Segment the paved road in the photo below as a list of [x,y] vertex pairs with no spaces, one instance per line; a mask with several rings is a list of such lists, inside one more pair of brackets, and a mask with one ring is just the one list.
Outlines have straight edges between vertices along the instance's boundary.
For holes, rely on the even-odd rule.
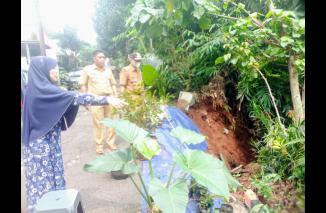
[[[84,109],[84,107],[81,107],[74,123],[69,130],[62,132],[62,146],[65,170],[65,175],[67,186],[67,188],[73,188],[80,191],[84,208],[86,213],[135,213],[140,212],[140,196],[134,187],[130,179],[120,180],[112,179],[109,174],[101,174],[87,173],[82,170],[84,164],[96,158],[95,145],[92,140],[92,120],[89,112]],[[22,207],[26,207],[25,195],[24,176],[23,165],[22,167]],[[118,147],[124,147],[128,145],[117,137],[117,143]]]

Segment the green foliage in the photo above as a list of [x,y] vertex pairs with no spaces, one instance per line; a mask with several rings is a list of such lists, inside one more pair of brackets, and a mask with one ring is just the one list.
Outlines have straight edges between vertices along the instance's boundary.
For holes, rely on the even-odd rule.
[[136,125],[132,123],[127,120],[118,120],[104,119],[100,122],[107,126],[111,128],[115,129],[116,133],[126,141],[129,143],[140,153],[147,159],[149,160],[160,152],[160,147],[156,140],[152,139],[149,137],[149,133]]
[[134,146],[138,151],[140,153],[147,159],[149,160],[153,158],[152,157],[159,154],[161,150],[159,145],[156,140],[149,138],[142,138],[144,139],[134,141],[133,144]]
[[217,196],[209,192],[206,187],[201,186],[196,183],[196,182],[192,180],[192,184],[190,190],[191,196],[194,200],[198,201],[200,209],[207,210],[209,210],[214,204],[214,200]]
[[65,88],[67,90],[78,90],[79,88],[79,86],[77,82],[71,82],[69,78],[68,72],[64,69],[59,69],[60,79],[60,83],[59,83],[61,87]]
[[200,205],[202,209],[210,209],[214,204],[212,196],[206,191],[208,190],[201,190],[200,200],[199,201],[199,205]]
[[127,120],[118,120],[104,119],[100,122],[107,126],[111,128],[114,128],[116,133],[121,137],[127,142],[129,143],[133,143],[134,141],[143,139],[144,138],[149,136],[149,133],[136,125]]
[[[128,19],[127,24],[130,33],[135,30],[140,33],[133,34],[144,43],[145,49],[149,49],[154,50],[156,54],[164,59],[164,63],[161,67],[160,72],[162,75],[158,82],[155,86],[159,88],[159,94],[165,94],[169,93],[176,94],[182,90],[199,89],[203,84],[208,83],[211,67],[204,69],[198,70],[198,67],[191,68],[189,61],[192,61],[191,57],[188,52],[184,47],[185,37],[180,35],[184,34],[184,26],[190,26],[195,24],[197,29],[210,27],[211,16],[204,16],[198,20],[191,15],[194,8],[190,0],[181,2],[177,1],[171,1],[164,4],[159,1],[154,0],[150,1],[137,1],[132,10],[136,12]],[[198,71],[202,72],[198,75]]]
[[226,171],[224,168],[225,164],[221,161],[212,156],[201,151],[195,150],[188,150],[186,153],[180,154],[175,153],[173,157],[174,161],[179,165],[182,170],[189,172],[196,181],[199,184],[208,188],[210,191],[218,196],[220,196],[227,200],[229,199],[229,190],[228,185],[231,183],[235,183],[238,185],[240,184],[237,182],[232,182],[228,179],[226,175]]
[[175,96],[176,95],[171,95],[171,93],[176,93],[174,92],[175,90],[179,91],[181,90],[181,86],[176,86],[179,84],[174,84],[175,82],[175,80],[173,84],[173,77],[169,77],[174,74],[173,73],[167,72],[160,72],[152,87],[149,88],[148,91],[159,96],[161,98],[169,99],[173,99]]
[[274,212],[268,205],[264,204],[259,204],[255,205],[252,209],[250,209],[249,213],[274,213]]
[[145,86],[152,86],[157,78],[158,78],[159,74],[156,69],[152,66],[148,64],[142,64],[141,71],[142,69],[142,75]]
[[78,58],[79,60],[79,65],[80,67],[84,67],[93,63],[93,55],[92,55],[95,50],[95,48],[90,45],[86,44],[85,44],[79,52]]
[[[186,149],[183,154],[177,150],[173,155],[174,164],[171,170],[168,182],[165,184],[154,176],[151,166],[151,160],[153,156],[159,153],[160,147],[158,143],[149,137],[147,132],[135,124],[125,120],[114,120],[106,119],[102,122],[107,126],[115,129],[117,134],[131,144],[130,148],[112,152],[99,157],[89,163],[84,165],[84,170],[88,172],[100,172],[121,171],[125,174],[131,175],[138,172],[141,181],[144,193],[140,189],[138,185],[132,180],[139,192],[146,201],[150,208],[154,209],[153,201],[163,212],[184,212],[188,203],[189,183],[186,178],[172,180],[173,171],[176,164],[182,169],[186,176],[190,175],[201,185],[205,187],[210,191],[227,199],[229,198],[229,192],[228,185],[237,187],[239,184],[231,175],[223,162],[208,154],[202,151]],[[144,183],[140,172],[137,166],[137,162],[133,147],[148,159],[149,165],[151,172],[151,177],[148,191]],[[192,135],[193,142],[187,137],[187,143],[194,144],[198,142],[199,134],[192,132],[179,129],[173,131],[179,133],[174,135],[179,139],[184,139],[186,135]],[[200,140],[204,138],[202,135]]]
[[88,172],[105,173],[113,171],[121,171],[125,174],[132,174],[138,172],[139,170],[138,166],[133,162],[131,161],[133,160],[132,156],[132,152],[130,148],[126,149],[123,149],[108,153],[102,156],[97,157],[97,158],[89,163],[84,165],[84,170]]
[[260,177],[252,177],[251,182],[252,185],[256,188],[257,188],[259,194],[263,196],[266,199],[270,199],[272,195],[273,191],[271,184],[281,180],[280,176],[278,174],[272,173],[270,174],[261,174]]
[[64,86],[62,87],[67,88],[69,87],[69,82],[68,84],[69,80],[69,77],[67,71],[64,69],[60,69],[59,67],[59,74],[60,78],[59,76],[60,80],[60,86]]
[[82,42],[78,37],[76,29],[72,28],[68,26],[66,26],[62,29],[64,30],[60,33],[55,33],[50,36],[54,38],[55,39],[57,39],[59,43],[58,43],[60,47],[61,47],[63,51],[70,51],[77,52],[81,49],[82,45]]
[[[142,39],[147,47],[151,46],[149,40],[152,40],[152,47],[163,60],[163,64],[160,68],[160,75],[155,86],[160,95],[169,93],[178,94],[180,90],[195,91],[206,85],[215,74],[223,74],[226,79],[230,76],[236,76],[236,87],[237,106],[245,105],[253,122],[257,138],[261,140],[260,145],[257,150],[260,161],[269,170],[278,171],[282,178],[291,177],[303,177],[302,167],[296,170],[282,168],[293,158],[296,158],[297,147],[292,149],[293,153],[288,156],[288,149],[284,148],[270,152],[269,141],[271,136],[276,143],[289,143],[293,138],[285,136],[274,120],[278,108],[282,122],[287,126],[288,132],[292,127],[291,111],[292,105],[288,73],[288,59],[291,54],[295,56],[294,66],[299,74],[299,82],[303,85],[305,66],[305,26],[304,13],[300,15],[304,6],[303,1],[273,1],[273,5],[271,1],[205,1],[193,0],[181,5],[174,1],[166,1],[165,4],[158,0],[144,1],[138,0],[134,6],[135,14],[128,20],[127,27],[145,35]],[[153,26],[163,28],[162,36],[147,32],[153,30]],[[267,87],[266,80],[271,89],[271,94]],[[272,95],[275,99],[276,107],[272,101]],[[275,164],[281,162],[279,166]]]
[[98,47],[106,51],[110,57],[114,59],[112,62],[117,65],[121,66],[126,63],[127,55],[133,51],[133,47],[136,43],[125,36],[121,36],[120,39],[113,39],[125,31],[125,22],[126,18],[132,14],[130,10],[130,5],[136,1],[134,0],[97,0],[95,4],[95,8],[94,19],[93,19],[95,31],[97,33],[97,37]]
[[156,178],[154,178],[150,180],[149,192],[153,197],[154,200],[159,208],[164,212],[169,212],[174,213],[185,212],[186,210],[187,205],[188,201],[188,192],[187,183],[182,179],[178,179],[174,181],[174,183],[167,187],[160,180]]
[[129,91],[124,91],[121,95],[121,97],[128,105],[118,111],[114,110],[114,112],[120,115],[122,119],[128,120],[136,124],[140,127],[145,129],[152,130],[158,126],[161,122],[163,120],[161,106],[165,104],[164,100],[162,100],[151,94],[147,92],[142,89],[142,85],[140,85],[133,90]]
[[[293,107],[291,98],[288,67],[288,60],[290,56],[295,56],[294,67],[298,74],[301,88],[305,77],[305,33],[304,2],[300,0],[286,1],[277,0],[273,1],[262,1],[258,0],[248,1],[241,0],[223,1],[189,0],[183,1],[169,0],[165,1],[157,0],[137,0],[129,9],[130,14],[123,31],[116,35],[117,40],[138,43],[133,48],[143,52],[151,52],[158,56],[163,62],[158,69],[158,76],[149,89],[152,95],[163,97],[176,96],[181,91],[198,91],[216,75],[221,75],[227,81],[225,94],[229,94],[228,101],[235,108],[231,111],[248,111],[248,116],[252,122],[256,140],[253,144],[258,158],[258,162],[262,164],[265,172],[278,174],[282,179],[290,178],[296,185],[298,189],[304,191],[305,166],[304,161],[305,148],[304,123],[297,125],[292,124],[291,112]],[[149,128],[145,123],[155,123],[135,114],[143,115],[143,111],[137,111],[138,106],[145,101],[133,100],[130,95],[128,102],[131,107],[125,113],[126,118],[133,120],[143,127]],[[183,155],[179,153],[175,157],[177,162],[190,172],[188,166],[193,163],[191,159],[196,156],[189,153]],[[285,127],[285,135],[276,119],[276,108],[279,112],[281,121]],[[226,186],[218,192],[226,195]],[[200,184],[209,184],[209,181],[201,180]],[[277,106],[273,105],[272,96],[275,100]],[[271,92],[267,89],[269,84]]]
[[[85,60],[84,56],[80,58],[80,53],[83,53],[89,49],[90,49],[90,45],[86,42],[82,41],[78,38],[77,32],[75,29],[68,26],[65,26],[62,32],[50,35],[53,39],[57,40],[62,53],[59,58],[59,66],[61,66],[66,70],[69,72],[75,69],[81,65],[80,62]],[[93,58],[91,56],[90,58],[85,61],[87,62]]]
[[262,164],[265,171],[271,173],[276,173],[282,178],[288,178],[294,181],[295,184],[300,191],[304,192],[305,188],[304,186],[305,176],[305,146],[304,123],[302,123],[298,126],[294,125],[290,125],[286,131],[289,136],[285,138],[280,128],[277,124],[271,125],[268,128],[268,132],[265,136],[262,141],[252,143],[257,151],[258,162]]

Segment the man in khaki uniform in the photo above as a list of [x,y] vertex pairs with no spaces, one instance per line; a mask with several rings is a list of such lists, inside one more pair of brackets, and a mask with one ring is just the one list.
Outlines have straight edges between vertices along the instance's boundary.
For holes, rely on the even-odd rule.
[[128,60],[129,58],[130,64],[127,66],[122,68],[121,72],[120,73],[120,92],[122,92],[126,90],[128,91],[132,90],[135,86],[141,83],[142,83],[142,76],[140,68],[141,60],[142,59],[140,54],[138,53],[133,53],[128,55]]
[[[93,54],[93,58],[94,64],[85,67],[84,69],[79,83],[81,87],[81,92],[85,92],[101,96],[110,96],[117,97],[116,81],[111,70],[105,66],[105,60],[106,60],[104,52],[97,49]],[[96,145],[96,151],[99,155],[104,153],[103,146],[104,139],[109,146],[109,150],[117,149],[115,142],[115,134],[114,129],[105,127],[100,121],[105,118],[113,118],[111,111],[112,107],[109,105],[102,106],[90,106],[90,109],[93,119],[94,138]],[[108,130],[108,134],[105,138],[105,131],[103,130]]]

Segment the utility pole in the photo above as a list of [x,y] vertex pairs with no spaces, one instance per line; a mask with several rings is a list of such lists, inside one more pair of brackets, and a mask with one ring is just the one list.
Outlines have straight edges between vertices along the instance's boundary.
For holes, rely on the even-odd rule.
[[39,0],[34,0],[35,4],[36,10],[38,21],[39,34],[40,46],[41,55],[44,56],[46,55],[45,48],[44,33],[42,24],[41,19],[39,3]]

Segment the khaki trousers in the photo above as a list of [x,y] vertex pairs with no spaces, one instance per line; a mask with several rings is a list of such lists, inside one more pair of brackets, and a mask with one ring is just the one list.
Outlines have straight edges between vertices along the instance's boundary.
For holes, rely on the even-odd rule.
[[[115,139],[116,137],[115,132],[113,128],[109,128],[100,123],[101,120],[105,118],[109,118],[114,119],[114,118],[111,112],[113,108],[109,105],[105,105],[103,106],[91,106],[91,112],[93,120],[94,141],[95,141],[97,148],[97,150],[103,150],[103,144],[105,140],[106,142],[109,146],[110,147],[115,145]],[[106,133],[105,129],[106,130],[108,131]],[[107,135],[104,134],[107,133]]]

